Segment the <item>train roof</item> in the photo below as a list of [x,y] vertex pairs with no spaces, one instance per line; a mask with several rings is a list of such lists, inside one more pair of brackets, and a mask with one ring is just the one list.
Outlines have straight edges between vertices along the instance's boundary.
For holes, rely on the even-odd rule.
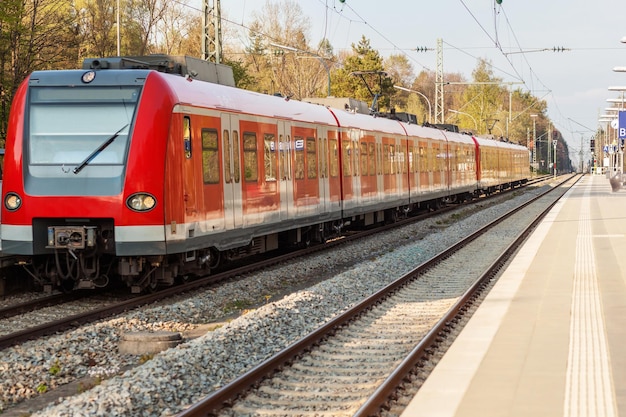
[[479,145],[480,146],[489,146],[494,147],[511,149],[528,150],[525,146],[508,142],[505,142],[493,139],[475,136],[474,137]]
[[305,122],[316,123],[336,126],[337,123],[329,110],[325,107],[283,97],[274,96],[222,85],[194,80],[174,75],[160,73],[153,70],[150,77],[160,77],[169,85],[181,104],[187,104],[210,108],[224,109],[239,113]]
[[406,133],[402,126],[398,121],[384,118],[380,118],[351,111],[332,108],[330,108],[326,111],[331,111],[336,117],[340,127],[353,128],[371,131],[375,131],[406,136]]

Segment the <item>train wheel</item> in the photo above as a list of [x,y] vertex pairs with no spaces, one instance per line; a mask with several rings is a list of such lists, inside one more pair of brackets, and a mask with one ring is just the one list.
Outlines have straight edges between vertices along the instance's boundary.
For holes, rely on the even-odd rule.
[[59,285],[59,289],[63,292],[68,294],[74,291],[75,283],[76,282],[71,279],[61,279]]

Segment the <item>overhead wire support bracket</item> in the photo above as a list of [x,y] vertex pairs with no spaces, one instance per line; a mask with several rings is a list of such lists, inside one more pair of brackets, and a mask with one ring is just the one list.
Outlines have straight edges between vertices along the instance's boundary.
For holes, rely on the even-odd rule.
[[554,46],[556,47],[548,48],[534,49],[509,52],[501,52],[506,56],[516,54],[528,53],[537,52],[542,52],[547,51],[558,52],[571,51],[571,48],[559,47]]

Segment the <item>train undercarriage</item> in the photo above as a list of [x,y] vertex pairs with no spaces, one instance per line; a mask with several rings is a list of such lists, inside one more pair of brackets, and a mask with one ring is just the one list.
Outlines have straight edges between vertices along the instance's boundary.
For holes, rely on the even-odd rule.
[[347,218],[315,224],[253,238],[247,245],[220,251],[214,247],[191,250],[187,252],[167,255],[133,256],[118,257],[114,252],[114,237],[112,223],[102,222],[90,226],[68,225],[61,227],[46,226],[47,249],[53,253],[25,258],[19,262],[32,278],[37,286],[47,291],[57,288],[67,292],[78,290],[89,290],[106,287],[113,283],[122,284],[130,288],[132,293],[151,291],[163,286],[170,286],[179,281],[185,281],[191,277],[210,274],[213,270],[229,263],[277,249],[286,249],[323,243],[340,236],[347,231],[373,227],[378,224],[393,223],[421,211],[434,211],[448,204],[460,203],[477,197],[472,193],[462,193],[415,204],[360,214]]

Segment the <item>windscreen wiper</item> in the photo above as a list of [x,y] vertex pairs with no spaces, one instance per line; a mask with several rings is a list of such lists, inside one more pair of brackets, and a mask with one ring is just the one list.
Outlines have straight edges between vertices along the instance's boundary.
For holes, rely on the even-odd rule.
[[77,166],[73,170],[73,174],[77,174],[86,166],[101,152],[107,147],[118,137],[122,130],[123,130],[130,125],[126,124],[120,129],[116,132],[101,145],[96,149],[84,160]]

